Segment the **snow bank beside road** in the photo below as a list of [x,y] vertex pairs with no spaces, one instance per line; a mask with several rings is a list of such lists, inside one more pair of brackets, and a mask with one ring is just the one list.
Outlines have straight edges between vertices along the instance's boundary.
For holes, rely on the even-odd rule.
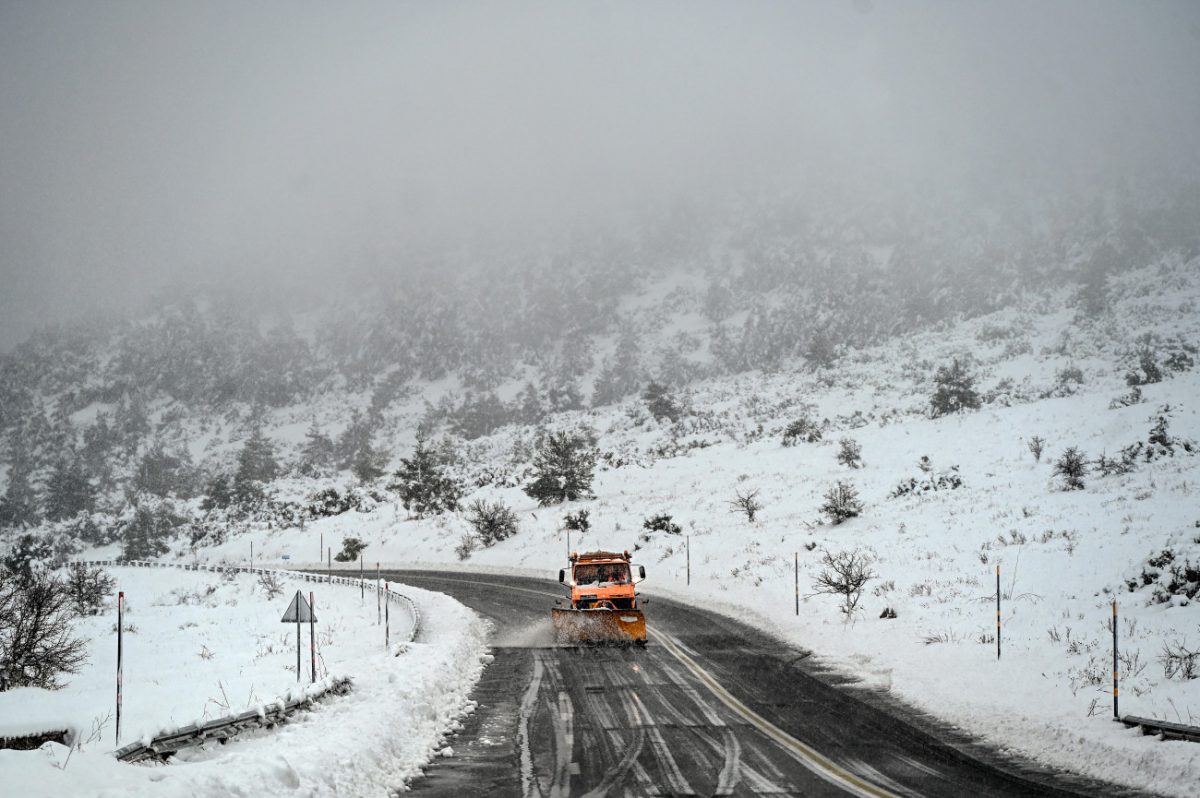
[[[363,602],[354,588],[324,585],[317,609],[319,639],[324,624],[341,644],[332,673],[353,678],[352,693],[320,704],[274,730],[245,735],[229,745],[188,750],[163,767],[124,765],[111,758],[111,725],[104,744],[93,744],[69,757],[65,747],[49,743],[37,752],[0,751],[0,781],[15,794],[35,796],[88,795],[113,796],[152,793],[165,796],[207,794],[388,795],[419,771],[434,753],[442,735],[468,706],[467,697],[482,669],[487,624],[464,607],[442,595],[405,587],[404,592],[417,602],[424,622],[419,642],[393,644],[390,657],[383,649],[382,632],[376,625],[374,601]],[[159,673],[154,680],[161,684],[187,683],[192,676],[186,669]],[[287,628],[278,621],[284,605],[277,599],[268,607],[274,635]],[[169,577],[187,572],[140,570],[123,571],[121,576]],[[139,635],[179,631],[163,624],[156,630],[140,627]],[[294,685],[295,650],[291,648],[289,677]],[[126,692],[138,689],[126,671]],[[235,680],[241,673],[235,668],[228,677]],[[237,640],[237,630],[230,627],[231,640]]]

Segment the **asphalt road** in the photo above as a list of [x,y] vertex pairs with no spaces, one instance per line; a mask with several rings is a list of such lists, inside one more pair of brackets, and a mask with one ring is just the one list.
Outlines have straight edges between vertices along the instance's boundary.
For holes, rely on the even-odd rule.
[[1002,757],[882,696],[864,691],[815,666],[805,653],[728,618],[655,597],[646,607],[650,643],[642,648],[555,647],[548,609],[563,592],[556,582],[502,576],[407,571],[386,573],[385,578],[448,594],[494,621],[493,662],[487,667],[473,697],[480,705],[450,742],[455,755],[435,761],[409,788],[425,796],[520,796],[526,798],[657,796],[1065,796],[1134,795],[1129,790],[1040,770]]

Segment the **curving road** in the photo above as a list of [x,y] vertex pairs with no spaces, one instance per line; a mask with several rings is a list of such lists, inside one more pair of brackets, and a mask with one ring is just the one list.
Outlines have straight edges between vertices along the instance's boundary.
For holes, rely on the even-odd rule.
[[419,571],[385,572],[385,578],[448,594],[495,622],[491,662],[473,696],[479,706],[450,744],[455,755],[435,762],[408,788],[427,796],[519,796],[525,798],[660,796],[998,796],[1083,796],[1135,794],[1112,786],[1036,770],[1004,760],[882,696],[854,689],[806,661],[807,655],[736,621],[656,597],[646,607],[650,641],[645,649],[555,647],[550,629],[549,606],[563,594],[558,583],[517,577]]

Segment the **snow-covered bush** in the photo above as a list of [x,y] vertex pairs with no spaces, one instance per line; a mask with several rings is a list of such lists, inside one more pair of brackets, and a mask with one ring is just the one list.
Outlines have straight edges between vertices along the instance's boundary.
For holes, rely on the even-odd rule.
[[115,579],[98,567],[92,568],[82,565],[76,565],[68,570],[66,584],[75,612],[79,615],[97,615],[108,599],[116,585]]
[[1063,477],[1063,490],[1082,490],[1085,486],[1083,478],[1087,473],[1088,468],[1085,456],[1078,448],[1073,446],[1066,449],[1054,464],[1053,475]]
[[644,519],[642,525],[644,531],[640,537],[643,542],[648,542],[652,533],[657,532],[661,532],[672,535],[677,535],[682,534],[682,529],[678,524],[674,523],[671,515],[667,514],[658,514]]
[[728,502],[731,512],[744,514],[749,522],[754,523],[757,513],[764,507],[758,498],[760,491],[756,489],[735,489],[735,498]]
[[474,529],[480,543],[486,547],[515,535],[518,530],[518,518],[515,512],[501,501],[491,502],[478,498],[468,506],[468,521]]
[[814,443],[819,442],[822,438],[823,433],[820,425],[805,416],[791,422],[785,429],[782,440],[782,446],[791,447],[801,442]]
[[862,453],[861,445],[851,438],[844,437],[839,440],[840,449],[837,458],[838,462],[851,468],[856,469],[862,468],[863,464],[861,457]]
[[847,520],[860,515],[863,509],[863,504],[859,498],[857,491],[851,483],[839,481],[824,494],[825,501],[820,509],[831,521],[835,526]]
[[857,609],[865,584],[876,576],[870,567],[872,561],[869,555],[857,548],[849,551],[824,552],[821,561],[821,569],[814,579],[813,587],[816,593],[840,596],[842,601],[840,611],[849,619]]
[[72,597],[66,585],[51,574],[36,569],[25,579],[4,567],[0,567],[0,650],[0,692],[20,687],[35,687],[54,689],[60,687],[59,676],[64,673],[76,673],[86,660],[86,644],[72,634]]
[[362,552],[368,545],[356,537],[347,537],[343,539],[342,550],[333,558],[339,562],[352,562],[357,560]]

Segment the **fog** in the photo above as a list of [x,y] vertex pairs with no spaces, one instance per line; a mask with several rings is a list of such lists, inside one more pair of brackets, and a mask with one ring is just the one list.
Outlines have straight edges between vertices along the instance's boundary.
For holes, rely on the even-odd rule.
[[212,281],[289,286],[334,278],[362,266],[400,268],[413,245],[451,245],[479,234],[527,240],[592,225],[636,225],[640,216],[674,204],[772,192],[795,192],[818,204],[824,195],[901,198],[934,190],[985,204],[992,192],[1080,190],[1107,180],[1150,181],[1196,174],[1200,120],[1200,7],[1193,2],[847,3],[468,3],[10,2],[0,5],[0,346],[9,347],[40,323],[137,305],[165,285]]

